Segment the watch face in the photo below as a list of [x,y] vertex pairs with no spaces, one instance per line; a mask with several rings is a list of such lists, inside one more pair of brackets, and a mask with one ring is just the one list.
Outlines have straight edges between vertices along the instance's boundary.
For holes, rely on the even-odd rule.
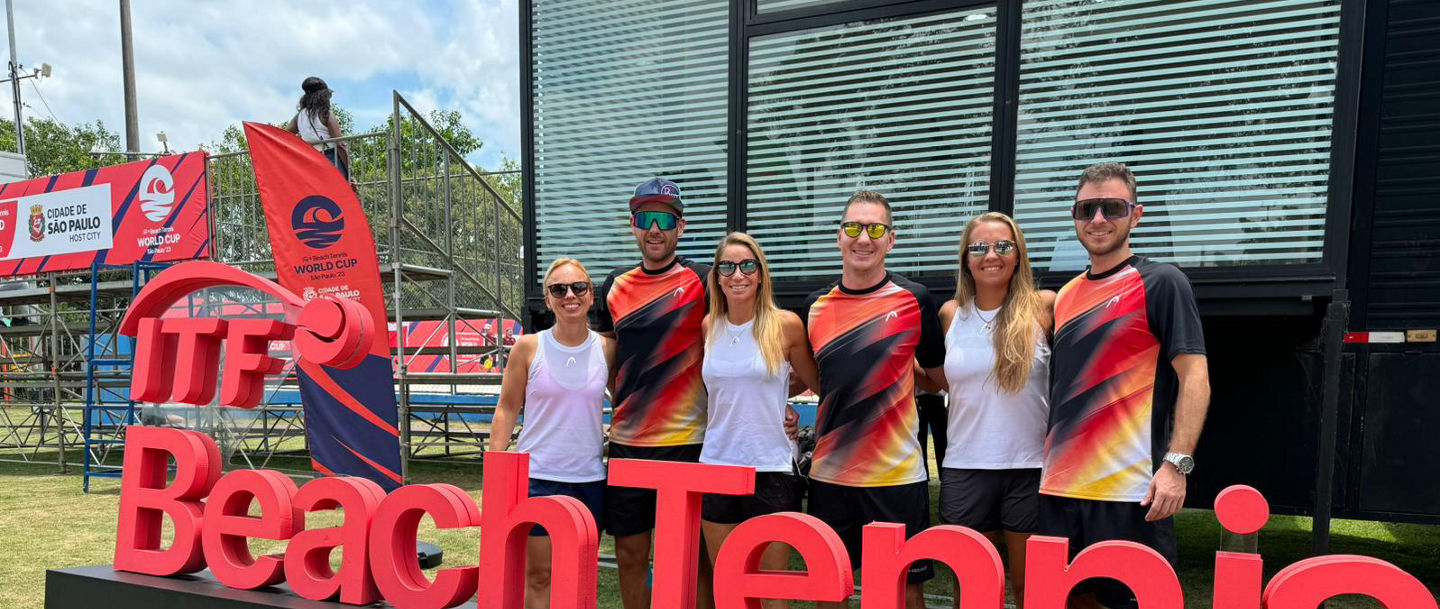
[[1167,456],[1166,460],[1174,465],[1179,473],[1188,475],[1194,469],[1194,461],[1192,457],[1187,455],[1172,454]]
[[1188,456],[1183,456],[1178,459],[1177,466],[1182,473],[1188,474],[1194,467],[1194,461],[1192,457]]

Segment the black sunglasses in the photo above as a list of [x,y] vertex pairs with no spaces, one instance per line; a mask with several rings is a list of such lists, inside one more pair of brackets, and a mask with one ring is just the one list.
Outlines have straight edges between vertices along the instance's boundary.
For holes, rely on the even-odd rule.
[[1000,240],[992,244],[982,241],[980,241],[970,244],[966,248],[970,256],[976,258],[985,257],[992,247],[998,256],[1007,256],[1012,254],[1016,249],[1016,245],[1013,241],[1007,240]]
[[1118,198],[1093,198],[1077,201],[1072,208],[1072,218],[1079,221],[1090,221],[1098,209],[1105,219],[1113,220],[1128,217],[1137,203],[1129,200]]
[[567,291],[572,292],[577,297],[582,296],[590,290],[591,286],[590,282],[581,281],[570,283],[556,283],[547,285],[546,288],[550,296],[557,298],[562,298],[566,295]]
[[717,262],[716,266],[717,272],[722,276],[728,277],[733,275],[737,269],[744,275],[754,275],[759,269],[759,264],[757,260],[753,258],[749,258],[738,262],[726,261]]

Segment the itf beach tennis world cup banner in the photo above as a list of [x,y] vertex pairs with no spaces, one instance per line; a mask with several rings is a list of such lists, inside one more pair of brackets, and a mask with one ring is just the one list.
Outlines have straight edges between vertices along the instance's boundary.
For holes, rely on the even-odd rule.
[[[373,236],[366,216],[354,192],[332,163],[310,145],[288,132],[263,124],[245,123],[244,128],[249,143],[279,284],[307,301],[324,296],[358,301],[370,314],[376,325],[388,320]],[[374,481],[389,491],[403,484],[392,364],[384,332],[376,331],[362,363],[349,369],[325,366],[299,359],[299,381],[313,468],[322,474],[360,476]]]
[[0,188],[0,276],[86,269],[95,264],[124,265],[139,261],[175,261],[210,257],[212,245],[206,183],[207,158],[203,151],[3,184]]

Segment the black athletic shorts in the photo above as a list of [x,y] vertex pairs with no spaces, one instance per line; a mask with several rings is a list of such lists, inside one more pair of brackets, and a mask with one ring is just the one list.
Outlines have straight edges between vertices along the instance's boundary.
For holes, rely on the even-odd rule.
[[[1037,534],[1068,538],[1071,561],[1083,549],[1100,541],[1121,540],[1137,542],[1152,548],[1161,554],[1174,567],[1178,560],[1178,546],[1172,517],[1156,522],[1148,522],[1144,519],[1150,508],[1136,502],[1100,501],[1060,497],[1041,494],[1040,499],[1040,519]],[[1082,582],[1070,594],[1093,593],[1101,604],[1111,609],[1130,609],[1138,606],[1132,592],[1119,581],[1110,579],[1098,579]]]
[[[656,516],[656,490],[617,486],[609,486],[605,492],[603,514],[606,532],[615,537],[622,537],[649,532],[654,529]],[[626,446],[612,442],[609,446],[608,458],[613,459],[633,459],[695,463],[699,461],[702,444],[655,447]]]
[[960,525],[982,532],[1004,531],[1018,533],[1033,533],[1036,529],[1039,512],[1039,495],[1040,469],[1005,469],[995,470],[942,468],[940,474],[941,484],[939,508],[941,521],[946,524]]
[[787,472],[756,472],[755,493],[746,495],[705,494],[702,501],[702,519],[719,524],[737,524],[752,517],[780,512],[797,512],[801,510],[804,491],[804,479],[795,474]]
[[[928,481],[896,486],[876,487],[853,487],[831,484],[812,479],[809,490],[808,513],[824,522],[837,533],[847,549],[852,568],[861,569],[862,526],[874,522],[886,522],[904,525],[907,539],[925,530],[930,524]],[[907,583],[921,583],[934,577],[933,561],[922,560],[911,564],[906,576]]]

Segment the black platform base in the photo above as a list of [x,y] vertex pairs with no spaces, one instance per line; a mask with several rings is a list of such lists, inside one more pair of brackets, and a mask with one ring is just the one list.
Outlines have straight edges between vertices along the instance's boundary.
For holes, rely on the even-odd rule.
[[[237,590],[228,588],[218,582],[206,571],[197,574],[164,578],[116,571],[110,566],[93,566],[65,569],[51,569],[46,572],[45,609],[88,609],[101,606],[111,609],[156,609],[172,607],[183,607],[189,609],[249,609],[276,608],[293,609],[337,609],[355,606],[338,603],[311,601],[297,597],[284,585],[257,590]],[[467,609],[476,608],[475,602],[460,606]],[[388,603],[369,607],[389,607]]]

